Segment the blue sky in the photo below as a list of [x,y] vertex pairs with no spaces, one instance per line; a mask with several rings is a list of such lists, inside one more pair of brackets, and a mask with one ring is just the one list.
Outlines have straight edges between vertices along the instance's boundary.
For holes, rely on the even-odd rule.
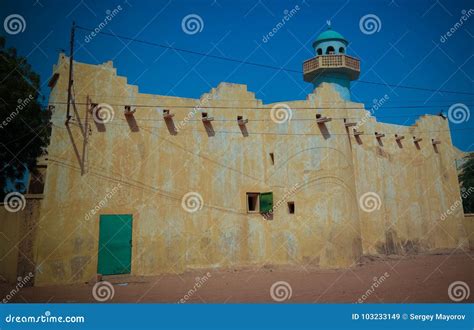
[[[462,19],[463,11],[474,7],[472,1],[464,0],[395,0],[363,1],[353,0],[243,1],[205,0],[183,1],[145,1],[133,0],[103,1],[85,0],[79,1],[9,0],[2,2],[2,21],[11,14],[19,14],[25,19],[26,27],[23,32],[13,35],[8,34],[3,27],[0,33],[7,38],[7,46],[16,47],[21,55],[26,56],[42,79],[44,95],[48,95],[47,81],[61,49],[68,50],[70,26],[74,19],[79,26],[95,28],[106,18],[106,11],[121,6],[122,10],[103,28],[104,32],[125,36],[185,49],[301,71],[302,62],[313,56],[312,42],[326,27],[326,21],[331,20],[334,29],[342,34],[350,41],[348,53],[361,59],[361,80],[400,85],[418,86],[435,90],[449,90],[474,92],[474,15],[466,18],[461,26],[442,43],[439,39]],[[119,74],[128,78],[129,83],[138,85],[141,92],[197,98],[223,81],[246,84],[250,90],[266,103],[302,99],[312,90],[312,85],[304,82],[301,74],[234,63],[131,42],[108,36],[97,36],[88,42],[84,41],[87,32],[77,29],[75,60],[90,63],[101,63],[112,59]],[[446,112],[451,105],[458,103],[465,104],[469,111],[474,108],[474,95],[453,94],[405,89],[355,82],[352,87],[353,99],[366,103],[366,108],[370,108],[374,99],[381,99],[386,93],[390,99],[375,114],[379,121],[401,124],[413,124],[419,114]],[[474,151],[474,112],[467,121],[450,124],[454,145],[465,151]],[[202,31],[194,34],[184,33],[181,23],[184,17],[191,14],[198,15],[202,20]],[[364,34],[359,25],[361,18],[369,14],[376,15],[380,22],[378,33]],[[265,43],[262,39],[284,18],[285,10],[299,8],[278,32]]]

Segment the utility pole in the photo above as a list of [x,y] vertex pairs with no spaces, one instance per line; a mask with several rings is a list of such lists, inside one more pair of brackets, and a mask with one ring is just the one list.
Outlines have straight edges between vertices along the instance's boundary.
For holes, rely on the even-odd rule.
[[73,60],[74,48],[75,26],[75,22],[73,21],[71,30],[70,41],[70,47],[69,74],[68,88],[67,105],[67,113],[66,120],[65,124],[68,125],[70,118],[71,120],[70,109],[72,97],[73,72]]

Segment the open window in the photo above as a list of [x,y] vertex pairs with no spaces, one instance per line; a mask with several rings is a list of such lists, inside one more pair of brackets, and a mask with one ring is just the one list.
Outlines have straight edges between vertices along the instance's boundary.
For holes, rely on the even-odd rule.
[[323,53],[322,49],[320,48],[318,48],[317,51],[317,55],[322,55]]
[[255,213],[268,214],[272,213],[273,209],[273,192],[265,192],[263,193],[246,193],[247,201],[247,213]]
[[328,46],[326,50],[326,54],[334,54],[335,52],[335,50],[333,46]]
[[247,193],[247,212],[250,213],[257,213],[259,210],[259,193]]

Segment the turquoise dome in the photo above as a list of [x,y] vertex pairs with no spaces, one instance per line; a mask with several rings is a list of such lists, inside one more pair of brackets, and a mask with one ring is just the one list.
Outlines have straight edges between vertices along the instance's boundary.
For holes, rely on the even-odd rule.
[[315,46],[320,43],[325,41],[336,40],[343,42],[346,46],[349,42],[339,33],[335,31],[330,27],[328,27],[328,29],[320,34],[317,38],[313,43],[313,47],[317,47]]

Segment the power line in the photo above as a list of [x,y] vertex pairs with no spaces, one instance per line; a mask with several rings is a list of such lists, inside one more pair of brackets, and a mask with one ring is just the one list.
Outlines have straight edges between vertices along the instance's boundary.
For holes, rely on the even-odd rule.
[[[266,132],[248,131],[244,134],[253,135],[271,135],[294,136],[323,136],[326,134],[320,133],[290,133],[270,132]],[[437,130],[419,131],[413,133],[415,134],[423,134],[438,133],[452,131],[456,131],[473,130],[474,127],[469,127],[467,128],[452,129],[442,130]],[[227,134],[236,134],[243,135],[242,131],[233,131],[213,130],[212,133]],[[180,129],[178,133],[179,134],[184,131],[188,131],[205,133],[209,132],[207,130],[187,129]],[[107,122],[109,123],[104,123],[104,127],[109,125],[114,126],[129,127],[129,124],[119,124],[111,122]],[[164,127],[154,126],[139,126],[139,128],[158,129],[165,129],[169,131],[169,129]],[[327,133],[328,136],[333,135],[342,135],[346,136],[352,132],[347,133]],[[358,135],[369,136],[374,136],[374,133],[363,133]],[[63,129],[67,128],[53,124],[52,126]],[[397,133],[403,133],[402,131]],[[403,132],[406,134],[408,132]]]
[[[172,50],[180,52],[192,54],[231,62],[260,67],[276,70],[302,74],[304,71],[293,69],[285,68],[253,62],[222,56],[209,54],[201,52],[171,46],[148,41],[100,31],[101,32],[96,32],[92,29],[80,26],[76,26],[78,29],[114,37],[130,41]],[[474,95],[474,93],[463,91],[455,91],[440,89],[436,89],[413,86],[402,85],[361,80],[357,80],[357,82],[362,83],[376,85],[388,86],[396,88],[411,89],[423,91],[439,92],[444,93],[457,94]]]
[[[428,102],[447,102],[447,106],[453,105],[453,102],[469,101],[473,101],[473,97],[469,97],[463,98],[457,97],[453,100],[445,99],[440,100],[432,99]],[[85,96],[93,97],[116,98],[124,98],[124,95],[110,94],[89,94],[79,93],[75,95],[76,97]],[[403,100],[390,100],[390,103],[423,102],[426,102],[426,98],[420,99],[411,99],[403,98]],[[368,100],[364,100],[356,99],[358,100],[348,101],[351,103],[374,103],[379,100],[377,100],[376,98]],[[154,94],[144,93],[139,93],[141,98],[155,98],[159,95]],[[237,101],[242,101],[242,99],[220,99],[217,101],[226,101],[230,102]],[[257,98],[250,102],[258,102],[263,100]],[[164,96],[171,97],[179,97],[181,96],[169,95]],[[330,102],[331,105],[337,102]],[[348,102],[338,102],[344,104]],[[250,90],[249,93],[253,93]],[[292,102],[291,100],[286,102]],[[278,103],[277,101],[272,103]],[[158,96],[163,96],[162,94]]]
[[[140,108],[167,108],[171,109],[176,108],[187,108],[210,109],[242,109],[271,110],[273,107],[263,106],[258,107],[246,106],[214,106],[198,105],[200,104],[194,106],[190,105],[181,105],[159,104],[127,104],[111,103],[107,103],[108,105],[113,106],[130,106]],[[339,107],[336,105],[329,107],[293,107],[287,106],[292,110],[363,110],[369,111],[362,107]],[[443,105],[425,105],[383,106],[383,104],[380,108],[406,109],[423,108],[443,108],[447,106]],[[66,102],[55,101],[57,102],[51,102],[48,104],[55,105],[63,105],[68,103]],[[275,102],[273,106],[280,104],[284,105],[296,101],[290,101],[286,102]],[[91,105],[86,102],[74,102],[74,104],[79,105]],[[474,104],[463,104],[469,106],[474,106]]]

